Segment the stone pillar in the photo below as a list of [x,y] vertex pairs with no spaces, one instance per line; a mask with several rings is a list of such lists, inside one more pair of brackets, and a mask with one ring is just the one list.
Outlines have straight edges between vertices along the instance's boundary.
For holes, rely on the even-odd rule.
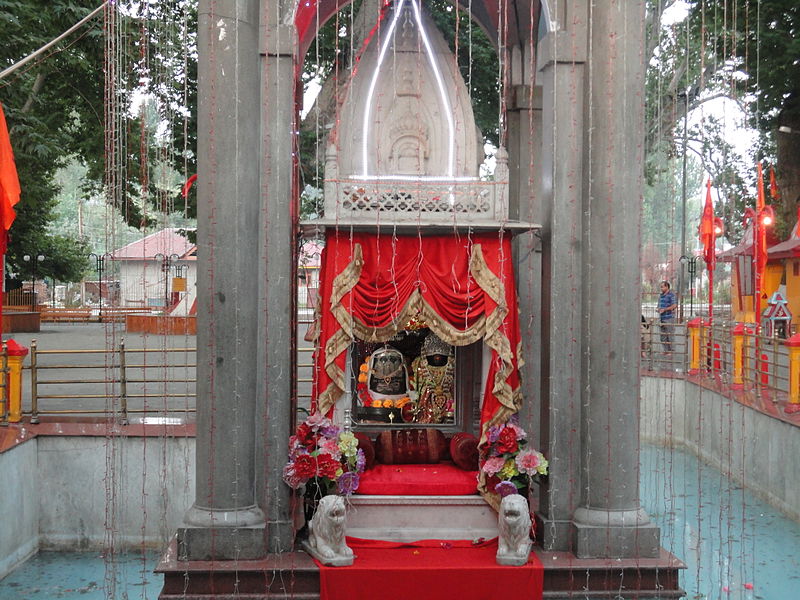
[[198,15],[198,239],[198,280],[196,500],[185,516],[185,527],[178,531],[179,555],[185,559],[244,559],[264,556],[264,515],[256,503],[255,464],[256,370],[258,279],[255,272],[259,257],[252,251],[259,246],[259,119],[258,0],[201,0]]
[[297,216],[295,199],[293,195],[294,149],[294,133],[296,129],[294,51],[295,31],[293,26],[275,24],[277,13],[273,9],[262,14],[261,74],[262,102],[260,109],[261,119],[261,160],[262,178],[260,222],[261,237],[258,254],[259,294],[258,342],[257,395],[260,400],[256,425],[259,451],[257,455],[258,497],[266,513],[268,552],[291,551],[294,539],[291,489],[282,481],[282,470],[287,460],[287,446],[294,415],[296,360],[296,246]]
[[583,313],[585,317],[585,351],[582,373],[581,505],[575,513],[575,554],[580,557],[656,557],[659,551],[659,532],[639,505],[639,405],[640,377],[638,369],[640,316],[640,286],[639,279],[641,202],[643,192],[644,40],[644,2],[640,0],[610,0],[591,4],[588,23],[590,51],[586,95],[586,127],[587,161],[582,180],[585,194],[583,218]]
[[541,448],[550,462],[548,482],[540,491],[538,518],[543,526],[543,545],[546,550],[572,551],[572,517],[580,498],[580,442],[581,380],[583,293],[582,265],[585,260],[582,238],[582,204],[585,62],[586,58],[585,37],[586,25],[585,10],[578,10],[574,2],[569,4],[570,13],[564,21],[570,23],[571,31],[560,30],[551,32],[538,43],[538,79],[542,86],[542,150],[539,170],[542,188],[541,217],[542,230],[541,397]]
[[[540,185],[540,179],[531,175],[537,172],[542,158],[542,106],[541,87],[532,85],[532,73],[535,69],[530,42],[526,42],[522,49],[516,45],[511,52],[511,87],[507,111],[507,144],[510,184],[509,219],[538,224],[542,216]],[[520,368],[522,391],[524,402],[520,417],[521,424],[528,433],[529,442],[538,449],[540,445],[539,429],[541,409],[540,383],[541,377],[541,319],[542,309],[541,286],[541,246],[539,232],[529,230],[516,233],[513,241],[522,341],[522,357],[525,361]]]

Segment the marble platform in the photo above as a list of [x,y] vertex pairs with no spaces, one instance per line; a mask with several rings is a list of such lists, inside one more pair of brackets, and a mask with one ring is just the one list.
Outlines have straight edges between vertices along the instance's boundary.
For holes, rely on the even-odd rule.
[[347,535],[364,539],[375,539],[404,542],[426,539],[463,539],[474,540],[480,538],[489,539],[498,536],[497,514],[479,495],[453,496],[415,496],[357,495],[350,497],[347,515]]

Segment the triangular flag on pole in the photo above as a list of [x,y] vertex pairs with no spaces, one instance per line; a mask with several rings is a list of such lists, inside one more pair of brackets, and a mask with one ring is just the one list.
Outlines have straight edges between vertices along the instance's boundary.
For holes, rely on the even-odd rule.
[[6,235],[16,217],[16,213],[13,207],[20,201],[20,187],[12,149],[2,105],[0,105],[0,223],[2,238],[0,242],[2,252],[5,252]]
[[707,191],[705,203],[702,214],[700,224],[700,241],[704,249],[704,259],[709,270],[714,270],[716,263],[716,229],[717,225],[714,213],[713,203],[711,193],[711,180],[707,180]]
[[2,338],[2,313],[5,288],[4,282],[5,276],[5,255],[8,238],[8,231],[16,217],[16,213],[13,207],[20,201],[20,186],[4,113],[0,103],[0,342]]
[[770,167],[770,195],[773,200],[778,200],[780,197],[779,187],[778,189],[777,182],[775,172],[773,167]]

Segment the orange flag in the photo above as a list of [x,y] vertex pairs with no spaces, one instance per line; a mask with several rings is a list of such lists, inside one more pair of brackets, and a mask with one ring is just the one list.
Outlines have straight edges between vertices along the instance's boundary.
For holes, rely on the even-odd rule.
[[773,167],[770,167],[770,194],[772,199],[776,200],[780,198],[780,193],[778,188],[777,183],[775,172]]
[[711,182],[709,178],[707,182],[707,191],[705,203],[701,217],[699,233],[700,241],[704,249],[704,260],[711,271],[715,268],[716,260],[716,234],[717,220],[714,215],[713,203],[711,193]]
[[0,228],[1,244],[4,253],[7,233],[16,217],[16,213],[13,207],[20,201],[20,187],[12,149],[2,105],[0,105]]

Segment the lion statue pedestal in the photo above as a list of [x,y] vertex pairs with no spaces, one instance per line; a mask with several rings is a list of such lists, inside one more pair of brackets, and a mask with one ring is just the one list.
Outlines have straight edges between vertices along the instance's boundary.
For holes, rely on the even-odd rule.
[[498,546],[496,557],[497,564],[507,566],[519,566],[527,564],[532,544],[530,539],[531,519],[527,500],[521,494],[511,494],[502,499],[499,513],[498,524],[499,531]]
[[309,535],[308,540],[302,542],[302,547],[313,557],[325,565],[334,566],[348,566],[354,564],[354,553],[345,543],[345,523],[346,515],[344,499],[340,496],[330,495],[322,498],[309,524]]

